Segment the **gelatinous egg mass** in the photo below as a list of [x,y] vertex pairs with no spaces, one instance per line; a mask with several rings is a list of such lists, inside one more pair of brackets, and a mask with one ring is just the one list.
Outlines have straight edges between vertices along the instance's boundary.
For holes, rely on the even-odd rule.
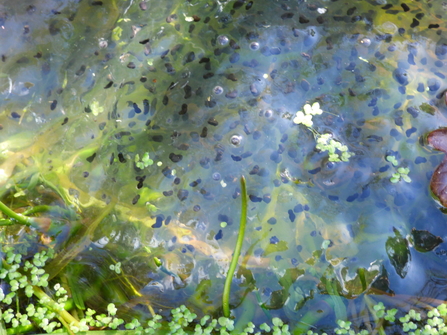
[[[1,167],[5,198],[21,206],[35,204],[70,207],[79,215],[109,212],[91,237],[94,244],[82,250],[78,261],[90,269],[102,269],[110,260],[123,261],[123,269],[146,300],[169,307],[184,303],[206,307],[208,314],[218,314],[222,283],[235,245],[243,197],[240,180],[244,175],[247,187],[247,230],[241,250],[246,253],[232,284],[232,307],[250,303],[256,318],[269,323],[265,315],[279,315],[294,324],[313,311],[327,308],[327,297],[335,289],[344,302],[372,293],[420,295],[420,285],[410,275],[445,263],[441,240],[447,233],[444,217],[427,191],[430,182],[441,203],[446,204],[443,157],[424,145],[425,134],[445,125],[447,41],[445,34],[445,5],[443,1],[285,1],[168,1],[135,1],[71,1],[69,6],[46,9],[37,2],[25,7],[17,1],[4,1],[0,15],[2,30],[0,93],[2,107],[0,141],[5,151]],[[443,131],[428,138],[435,149],[446,140]],[[63,234],[59,234],[52,243],[63,249]],[[152,266],[155,254],[163,258],[161,267]],[[425,296],[438,299],[431,285]],[[14,198],[10,191],[7,180],[14,180]],[[99,248],[100,235],[107,237],[107,243]],[[90,216],[82,225],[96,222]],[[336,319],[332,314],[320,322]],[[234,309],[236,319],[242,311]]]

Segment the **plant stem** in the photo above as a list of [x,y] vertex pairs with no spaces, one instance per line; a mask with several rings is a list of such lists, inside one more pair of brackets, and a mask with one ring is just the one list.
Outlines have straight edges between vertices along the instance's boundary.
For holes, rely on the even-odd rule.
[[35,206],[23,212],[22,215],[27,216],[37,213],[46,212],[50,212],[73,219],[73,221],[76,217],[76,213],[73,211],[69,209],[68,210],[57,206],[39,205],[41,206]]
[[74,335],[73,331],[70,329],[70,325],[65,321],[65,319],[60,316],[58,316],[58,319],[62,324],[68,333],[70,335]]
[[9,219],[0,219],[0,226],[8,226],[16,224],[16,223],[12,221]]
[[31,226],[34,222],[35,221],[31,218],[24,216],[20,214],[16,213],[8,207],[2,202],[0,200],[0,211],[2,212],[9,217],[15,220],[24,225]]
[[79,321],[72,316],[69,312],[64,309],[60,310],[56,304],[56,302],[51,298],[40,288],[36,286],[33,286],[33,294],[41,300],[43,299],[46,301],[45,305],[58,314],[58,316],[64,320],[68,325],[72,324],[75,326],[79,327]]
[[225,282],[224,286],[223,297],[223,312],[225,317],[230,317],[230,310],[229,303],[231,286],[232,280],[238,261],[240,255],[245,233],[245,230],[247,218],[247,198],[246,183],[245,178],[243,175],[240,180],[241,188],[241,212],[239,232],[238,237],[233,255],[231,261]]

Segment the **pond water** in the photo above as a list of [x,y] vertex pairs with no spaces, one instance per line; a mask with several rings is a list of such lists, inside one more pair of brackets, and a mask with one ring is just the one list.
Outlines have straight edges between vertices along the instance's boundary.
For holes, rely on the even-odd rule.
[[[75,277],[86,304],[96,307],[104,300],[113,300],[145,316],[149,305],[161,313],[184,302],[198,313],[220,313],[223,286],[239,228],[241,200],[239,181],[245,175],[249,198],[247,227],[240,262],[232,285],[231,304],[235,318],[262,322],[275,315],[292,324],[320,322],[322,327],[361,308],[365,293],[404,309],[420,300],[429,304],[446,298],[446,244],[428,246],[420,242],[447,236],[446,218],[429,192],[430,177],[444,155],[427,148],[423,138],[430,131],[446,125],[445,85],[447,49],[445,14],[447,3],[440,1],[260,1],[136,1],[40,0],[4,3],[0,8],[1,198],[13,208],[41,205],[59,206],[74,211],[77,225],[66,218],[46,232],[48,245],[60,253],[48,269],[52,276]],[[330,162],[328,152],[316,149],[317,139],[327,133],[353,153],[347,162]],[[314,116],[312,128],[293,122],[296,112],[317,101],[324,113]],[[411,182],[390,180],[400,167],[408,168]],[[15,234],[14,241],[21,241],[30,231],[10,227],[4,233]],[[124,276],[114,276],[108,265],[120,262]],[[396,167],[388,160],[395,156]]]

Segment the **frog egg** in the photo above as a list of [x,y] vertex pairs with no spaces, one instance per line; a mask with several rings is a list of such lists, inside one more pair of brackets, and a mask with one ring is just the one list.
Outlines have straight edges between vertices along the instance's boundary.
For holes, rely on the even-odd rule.
[[224,90],[223,89],[221,86],[215,86],[213,90],[214,94],[218,95],[222,94]]
[[251,42],[249,46],[251,50],[255,50],[254,51],[259,49],[260,46],[258,42]]
[[217,42],[221,45],[223,46],[229,43],[229,41],[228,37],[224,35],[221,35],[217,37]]
[[393,23],[389,21],[388,22],[384,22],[383,24],[378,27],[377,27],[380,32],[384,34],[394,34],[398,31],[398,27]]
[[364,38],[360,40],[360,44],[361,44],[366,47],[369,47],[371,44],[371,40],[368,38]]
[[238,135],[233,135],[230,139],[230,143],[235,146],[236,146],[236,147],[240,145],[242,141],[242,136]]

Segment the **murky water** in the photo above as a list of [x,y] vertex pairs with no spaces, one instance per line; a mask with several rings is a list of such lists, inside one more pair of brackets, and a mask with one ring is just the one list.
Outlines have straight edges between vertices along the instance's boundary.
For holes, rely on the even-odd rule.
[[[26,4],[4,4],[0,10],[1,98],[3,194],[23,177],[23,165],[37,168],[43,187],[54,184],[61,198],[80,213],[98,213],[110,203],[116,207],[91,235],[93,250],[79,250],[73,261],[104,276],[110,258],[120,262],[138,290],[150,300],[154,298],[163,309],[184,302],[207,313],[219,310],[223,284],[237,235],[241,202],[239,180],[242,175],[246,176],[249,196],[248,223],[241,264],[232,286],[232,305],[237,318],[251,317],[261,321],[275,314],[295,324],[314,309],[330,319],[341,316],[328,294],[354,299],[364,294],[395,295],[397,301],[412,301],[407,296],[446,299],[432,277],[445,278],[445,244],[423,254],[410,243],[424,230],[442,238],[447,234],[445,218],[428,191],[429,178],[442,157],[424,146],[422,139],[425,133],[446,124],[445,87],[447,44],[443,14],[447,5],[441,2],[356,1],[354,5],[341,2],[237,1],[195,1],[166,3],[125,1],[31,1]],[[316,150],[316,137],[328,133],[354,153],[348,162],[329,162],[327,153]],[[313,131],[292,121],[296,112],[317,101],[324,113],[313,117]],[[411,182],[389,182],[398,167],[409,167]],[[163,260],[161,269],[153,265],[153,256]],[[387,155],[396,157],[397,167],[386,160]],[[59,237],[56,248],[66,248]],[[152,162],[142,159],[147,152]]]

